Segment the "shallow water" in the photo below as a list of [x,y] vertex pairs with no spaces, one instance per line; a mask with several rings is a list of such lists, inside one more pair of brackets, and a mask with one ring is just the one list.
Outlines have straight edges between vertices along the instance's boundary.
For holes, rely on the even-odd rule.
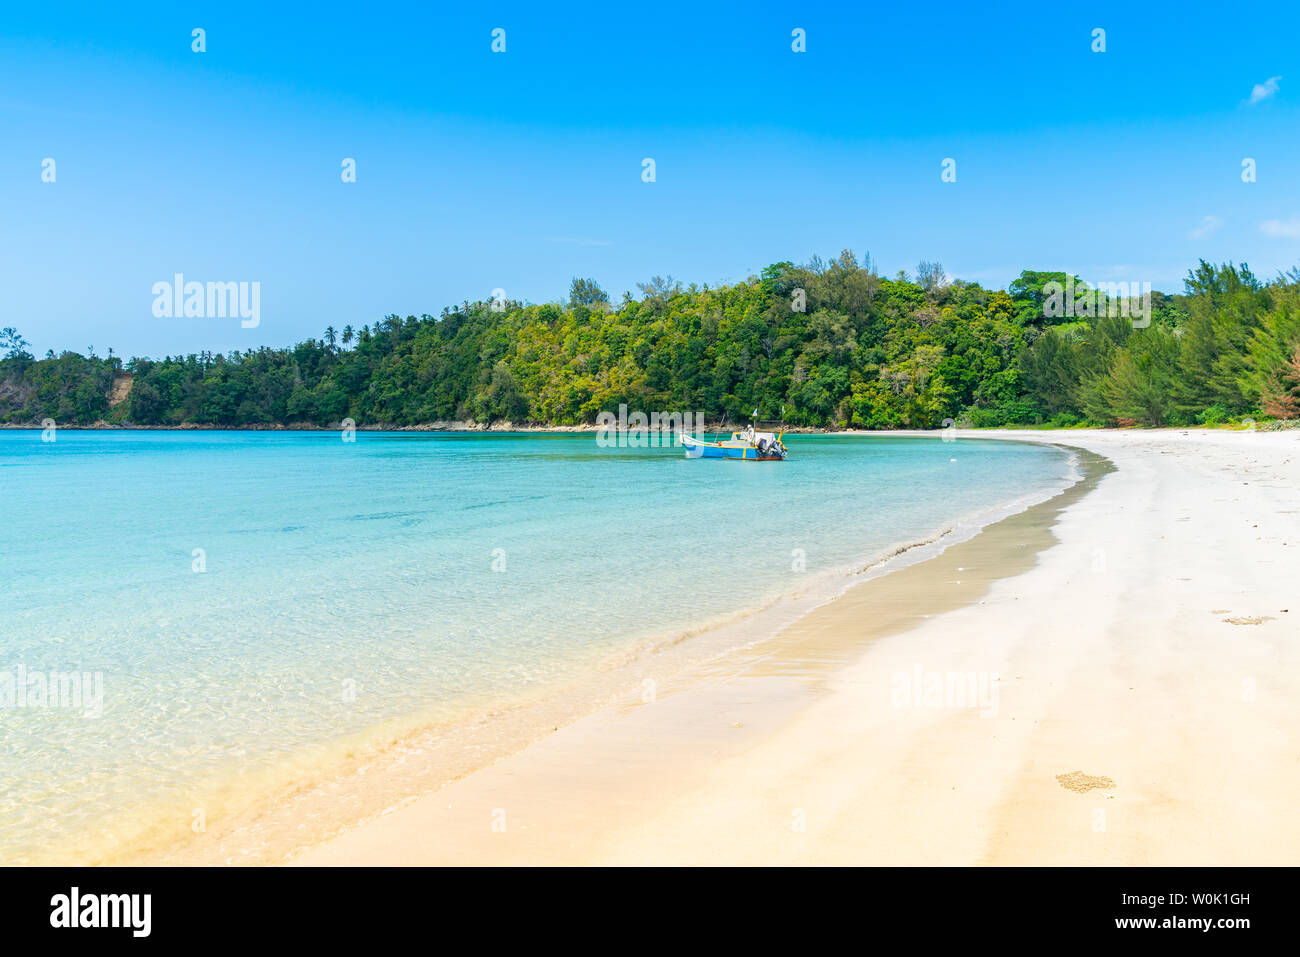
[[[602,449],[591,434],[358,433],[353,443],[323,432],[61,432],[48,444],[37,431],[0,431],[0,580],[7,585],[0,629],[0,811],[0,861],[23,861],[119,810],[157,801],[189,799],[197,782],[271,766],[381,722],[418,712],[449,723],[469,710],[573,680],[611,657],[765,602],[998,505],[1067,483],[1071,457],[1055,447],[960,438],[789,436],[790,459],[782,464],[687,460],[677,448]],[[89,675],[80,703],[34,693],[53,672]]]

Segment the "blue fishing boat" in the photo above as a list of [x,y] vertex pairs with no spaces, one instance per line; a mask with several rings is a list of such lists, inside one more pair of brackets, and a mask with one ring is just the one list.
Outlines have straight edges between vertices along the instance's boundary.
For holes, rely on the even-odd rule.
[[750,461],[781,461],[785,459],[788,451],[782,441],[783,432],[770,432],[756,431],[752,423],[746,430],[731,433],[730,439],[719,441],[707,442],[685,433],[680,436],[687,458],[717,458]]

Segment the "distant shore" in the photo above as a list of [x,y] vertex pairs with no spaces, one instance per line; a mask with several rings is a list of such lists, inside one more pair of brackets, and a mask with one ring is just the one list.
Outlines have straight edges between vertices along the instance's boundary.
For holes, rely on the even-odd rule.
[[[354,427],[357,432],[468,432],[491,433],[580,433],[600,431],[601,427],[594,423],[572,424],[548,424],[500,422],[478,423],[471,420],[451,420],[411,425],[359,424]],[[341,422],[323,426],[308,424],[262,424],[238,426],[189,423],[173,425],[148,425],[118,424],[101,421],[87,425],[56,424],[60,430],[79,431],[195,431],[338,432],[344,428]],[[786,425],[781,430],[788,434],[866,434],[870,432],[888,433],[907,430],[846,430],[838,428]],[[734,421],[708,423],[702,431],[711,432],[741,428],[748,424],[746,420],[738,423]],[[0,429],[41,431],[44,427],[39,424],[22,424],[0,423]],[[760,420],[766,425],[770,420]]]
[[[510,422],[478,423],[471,420],[451,420],[411,425],[359,424],[354,427],[357,432],[466,432],[489,433],[581,433],[598,431],[602,428],[594,423],[570,424],[519,424]],[[335,432],[343,430],[342,422],[324,426],[308,424],[262,424],[238,426],[189,423],[173,425],[150,425],[120,424],[101,421],[84,425],[56,423],[58,430],[75,431],[221,431],[254,432]],[[1067,434],[1098,431],[1115,432],[1202,431],[1279,431],[1300,428],[1300,420],[1269,420],[1255,426],[1227,423],[1216,426],[1199,425],[1154,429],[1138,426],[1109,429],[1081,427],[1074,429],[1055,429],[1046,425],[990,428],[956,427],[959,432],[984,435],[1010,431],[1031,434]],[[849,429],[837,427],[796,426],[787,424],[781,428],[787,434],[852,435],[935,435],[943,430],[905,429]],[[0,423],[0,430],[22,431],[42,431],[45,427],[40,424]],[[743,427],[747,422],[709,422],[702,431],[713,432]]]

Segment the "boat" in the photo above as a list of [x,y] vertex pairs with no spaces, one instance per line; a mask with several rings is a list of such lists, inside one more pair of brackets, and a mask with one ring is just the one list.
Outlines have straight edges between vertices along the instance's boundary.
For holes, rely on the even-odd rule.
[[781,461],[785,459],[788,451],[782,441],[783,432],[758,431],[752,424],[742,431],[732,432],[729,440],[706,442],[687,433],[681,433],[681,441],[687,458],[717,458],[750,461]]

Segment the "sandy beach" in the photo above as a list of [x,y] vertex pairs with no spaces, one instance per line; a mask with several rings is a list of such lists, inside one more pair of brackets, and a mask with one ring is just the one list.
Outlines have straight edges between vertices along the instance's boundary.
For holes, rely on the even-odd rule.
[[1052,864],[1171,865],[1294,864],[1300,856],[1300,828],[1289,808],[1300,782],[1295,701],[1300,694],[1295,555],[1300,545],[1300,432],[1073,431],[981,432],[977,436],[1050,441],[1085,450],[1089,478],[1058,498],[1003,521],[932,559],[851,589],[750,652],[734,654],[660,684],[648,701],[634,698],[560,728],[526,749],[295,856],[295,864]]

